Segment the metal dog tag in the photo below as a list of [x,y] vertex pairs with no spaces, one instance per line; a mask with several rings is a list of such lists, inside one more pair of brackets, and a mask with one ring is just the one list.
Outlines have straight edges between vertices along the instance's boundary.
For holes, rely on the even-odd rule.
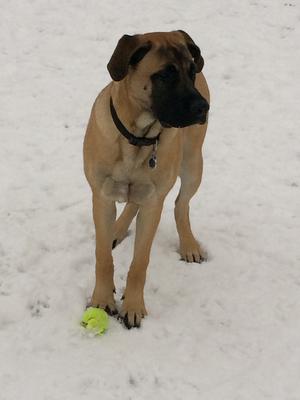
[[149,166],[151,169],[155,169],[157,165],[157,140],[153,146],[153,150],[150,158],[148,162]]
[[153,169],[156,168],[157,164],[157,161],[156,156],[152,155],[152,156],[149,160],[149,167]]

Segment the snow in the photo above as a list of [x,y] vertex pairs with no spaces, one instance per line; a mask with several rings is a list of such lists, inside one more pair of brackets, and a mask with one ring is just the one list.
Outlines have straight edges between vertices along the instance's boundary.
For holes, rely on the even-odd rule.
[[[299,210],[300,206],[299,91],[300,52],[299,43],[300,5],[296,0],[226,1],[133,0],[108,2],[74,0],[70,1],[1,0],[0,83],[0,171],[2,195],[0,199],[0,372],[0,400],[154,399],[249,400],[300,400],[300,289]],[[179,186],[178,182],[167,198],[162,219],[153,247],[145,294],[149,315],[140,330],[125,330],[115,319],[111,319],[109,331],[102,337],[90,337],[78,324],[94,283],[94,231],[91,212],[91,194],[82,170],[82,142],[92,103],[100,90],[109,80],[106,65],[119,37],[124,33],[185,29],[200,46],[205,60],[204,71],[211,89],[212,101],[209,127],[204,149],[205,168],[202,187],[192,201],[191,214],[195,233],[208,250],[211,259],[205,264],[186,264],[180,260],[177,251],[178,241],[173,214],[173,205]],[[127,270],[131,259],[134,235],[132,233],[114,252],[118,305],[124,288]]]

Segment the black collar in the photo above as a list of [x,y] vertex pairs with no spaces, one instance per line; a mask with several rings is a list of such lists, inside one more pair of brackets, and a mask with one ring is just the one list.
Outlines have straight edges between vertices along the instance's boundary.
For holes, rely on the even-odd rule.
[[110,98],[110,109],[112,118],[116,126],[119,131],[128,141],[131,145],[138,146],[138,147],[145,146],[155,145],[158,141],[159,139],[160,133],[155,137],[151,138],[143,137],[138,137],[129,132],[127,129],[120,120],[117,114],[113,104],[112,98]]

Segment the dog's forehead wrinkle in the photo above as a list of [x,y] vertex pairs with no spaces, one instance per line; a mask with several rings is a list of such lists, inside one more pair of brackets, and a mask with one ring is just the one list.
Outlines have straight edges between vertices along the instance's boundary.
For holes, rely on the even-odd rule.
[[188,51],[184,45],[180,44],[176,46],[172,45],[162,45],[157,49],[157,53],[160,59],[165,61],[165,63],[174,63],[177,65],[183,66],[190,62],[191,58]]

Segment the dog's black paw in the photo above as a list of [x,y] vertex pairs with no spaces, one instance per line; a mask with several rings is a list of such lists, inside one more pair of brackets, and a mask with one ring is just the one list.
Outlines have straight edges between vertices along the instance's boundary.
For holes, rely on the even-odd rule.
[[135,313],[129,317],[128,313],[126,313],[123,318],[120,314],[118,317],[118,319],[127,329],[136,328],[140,328],[141,324],[141,319],[143,316],[140,317],[136,314]]
[[198,256],[192,255],[188,255],[190,256],[182,257],[181,256],[180,261],[183,261],[189,263],[197,263],[201,264],[202,262],[206,262],[208,261],[207,257],[205,257],[197,255]]
[[207,254],[206,252],[196,240],[192,237],[193,238],[186,239],[181,241],[180,245],[180,249],[181,259],[182,260],[189,263],[193,263],[193,262],[201,264],[203,262],[207,261]]
[[107,305],[105,308],[106,313],[111,316],[114,316],[118,314],[118,312],[117,308],[111,308],[111,307]]

